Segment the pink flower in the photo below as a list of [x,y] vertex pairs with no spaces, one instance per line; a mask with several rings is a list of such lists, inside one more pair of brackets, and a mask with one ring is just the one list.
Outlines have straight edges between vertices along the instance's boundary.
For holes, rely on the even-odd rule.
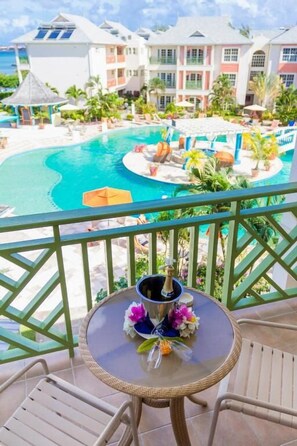
[[145,308],[144,308],[143,304],[136,304],[136,305],[131,307],[130,310],[129,318],[132,322],[136,323],[144,319],[146,314]]

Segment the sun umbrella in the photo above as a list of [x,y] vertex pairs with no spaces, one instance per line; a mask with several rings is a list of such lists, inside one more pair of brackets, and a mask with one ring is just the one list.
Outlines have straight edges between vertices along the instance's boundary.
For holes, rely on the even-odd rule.
[[248,106],[244,107],[244,109],[257,112],[258,111],[265,111],[266,109],[266,108],[257,104],[255,104]]
[[176,106],[187,108],[188,107],[194,107],[194,104],[185,100],[182,101],[178,102],[175,103]]
[[83,194],[83,204],[87,206],[95,207],[100,206],[117,205],[115,204],[132,203],[132,197],[130,191],[108,187],[104,187],[102,188],[88,191]]
[[60,109],[62,111],[75,111],[80,110],[80,107],[77,106],[69,103],[66,104],[61,106]]

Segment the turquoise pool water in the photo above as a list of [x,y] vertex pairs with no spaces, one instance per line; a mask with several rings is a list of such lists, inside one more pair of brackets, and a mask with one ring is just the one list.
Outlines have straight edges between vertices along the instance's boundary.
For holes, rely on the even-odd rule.
[[[44,148],[23,153],[9,158],[0,165],[0,202],[14,207],[16,215],[22,215],[72,209],[84,208],[82,201],[83,192],[106,186],[131,190],[133,202],[158,199],[165,195],[170,197],[176,186],[140,177],[127,170],[122,163],[123,156],[137,144],[142,143],[155,144],[161,139],[161,128],[151,126],[126,129],[102,135],[95,139],[84,143],[71,146],[55,148]],[[288,181],[288,175],[293,155],[292,151],[283,156],[284,167],[281,173],[269,180],[271,184],[280,183]],[[173,139],[177,140],[179,135],[175,134]]]

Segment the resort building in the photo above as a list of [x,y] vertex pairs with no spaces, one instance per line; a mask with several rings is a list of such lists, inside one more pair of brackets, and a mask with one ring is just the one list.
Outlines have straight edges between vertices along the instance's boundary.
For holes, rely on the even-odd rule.
[[[253,41],[252,54],[249,66],[249,80],[251,80],[258,74],[269,74],[274,73],[280,76],[287,88],[291,85],[297,86],[297,26],[290,28],[281,28],[270,30],[254,30],[251,32]],[[254,95],[248,88],[246,99],[246,105],[254,103]]]
[[[42,24],[37,28],[14,40],[16,51],[17,70],[20,78],[22,70],[30,70],[43,81],[58,89],[59,93],[63,95],[68,88],[73,85],[83,89],[91,76],[99,76],[103,87],[113,91],[123,91],[126,86],[125,72],[126,68],[125,42],[99,28],[84,17],[61,13],[49,23]],[[24,65],[18,56],[17,45],[25,45],[28,59]]]
[[98,27],[121,39],[126,45],[125,50],[126,68],[126,72],[125,76],[126,80],[126,93],[136,96],[140,93],[139,92],[148,79],[145,79],[146,67],[148,59],[146,42],[144,38],[137,34],[131,31],[120,23],[106,20]]
[[[23,70],[30,70],[42,80],[57,88],[61,96],[72,84],[83,89],[90,77],[99,75],[103,88],[137,96],[143,86],[148,84],[150,79],[158,77],[166,83],[166,90],[160,95],[158,107],[163,110],[168,103],[186,100],[192,102],[197,109],[205,109],[209,102],[208,97],[215,79],[221,74],[227,75],[234,89],[236,101],[239,105],[249,105],[256,101],[253,93],[249,88],[249,82],[259,73],[278,73],[287,87],[292,84],[297,86],[297,27],[252,31],[250,38],[244,36],[230,25],[229,17],[181,17],[174,26],[163,32],[155,32],[145,28],[140,28],[134,33],[120,23],[106,20],[98,27],[84,17],[61,13],[49,23],[42,24],[36,29],[14,40],[16,51],[17,69],[21,80]],[[18,45],[25,45],[29,60],[24,61],[18,56]],[[151,102],[157,102],[157,97],[152,93],[150,98]]]
[[160,99],[160,107],[165,108],[168,103],[185,99],[194,103],[197,108],[206,108],[208,104],[208,97],[214,80],[223,73],[228,76],[235,90],[237,103],[244,105],[248,80],[248,68],[252,41],[242,35],[230,26],[228,17],[183,17],[178,19],[177,24],[162,34],[150,39],[148,43],[150,51],[149,74],[150,78],[158,77],[166,82],[166,90]]

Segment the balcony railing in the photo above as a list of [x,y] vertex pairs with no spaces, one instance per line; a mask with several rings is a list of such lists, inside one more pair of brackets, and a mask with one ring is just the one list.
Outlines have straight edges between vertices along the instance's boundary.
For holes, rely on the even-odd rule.
[[125,77],[123,76],[121,76],[117,78],[117,84],[120,85],[125,84],[126,80],[125,82]]
[[[194,195],[115,206],[0,219],[0,231],[3,241],[0,245],[1,272],[0,277],[0,342],[10,348],[0,349],[0,362],[6,362],[65,349],[72,355],[77,342],[73,324],[74,320],[70,301],[84,307],[83,314],[92,307],[97,293],[102,294],[102,287],[110,294],[116,287],[115,281],[119,265],[119,249],[125,257],[122,261],[122,275],[126,275],[126,285],[135,285],[137,279],[136,266],[140,254],[142,264],[147,265],[147,274],[155,274],[161,258],[169,255],[177,261],[177,276],[189,286],[201,289],[218,298],[231,310],[290,298],[297,295],[297,285],[286,285],[282,277],[287,273],[296,284],[297,238],[297,183],[292,183],[234,191]],[[155,214],[164,211],[162,221],[140,225],[119,222],[123,217],[145,213]],[[136,254],[136,236],[140,234],[148,234],[148,253]],[[32,335],[26,336],[11,330],[9,323],[19,324]],[[94,227],[107,218],[109,222],[101,229],[88,232],[87,222]],[[180,261],[186,259],[187,271],[180,269]],[[217,212],[218,207],[224,202],[224,212]],[[277,268],[281,269],[281,276],[277,276]],[[182,253],[186,244],[187,254]],[[118,222],[118,227],[114,227],[113,222]],[[105,280],[104,286],[99,280]],[[285,203],[281,197],[288,199]]]
[[202,57],[190,58],[192,57],[188,58],[187,56],[186,63],[188,65],[203,65],[204,61],[204,58]]
[[117,62],[120,63],[125,62],[125,55],[123,54],[118,54],[117,57]]
[[166,82],[165,80],[165,84],[166,88],[176,88],[176,82],[171,82],[173,81],[169,82],[168,81]]
[[106,58],[106,63],[108,64],[117,62],[116,61],[116,59],[115,55],[107,55]]
[[113,79],[108,79],[107,82],[107,87],[110,88],[108,87],[112,87],[116,86],[116,80],[115,78]]
[[150,60],[150,64],[160,64],[175,65],[176,63],[176,58],[164,57],[159,57],[161,58],[155,57],[151,57]]
[[202,89],[202,80],[197,80],[199,81],[186,81],[186,88],[189,89]]

